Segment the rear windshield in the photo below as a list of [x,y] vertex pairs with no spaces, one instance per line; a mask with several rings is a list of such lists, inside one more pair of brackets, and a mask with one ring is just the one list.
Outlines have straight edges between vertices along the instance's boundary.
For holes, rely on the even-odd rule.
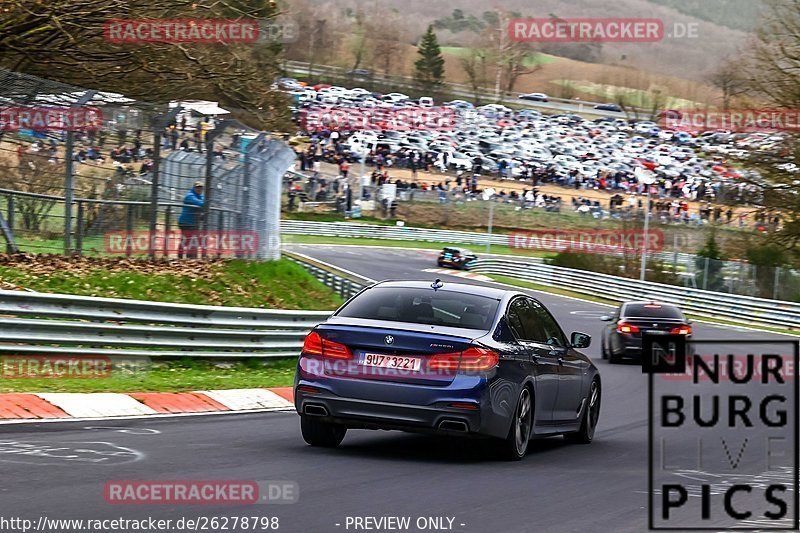
[[453,291],[441,290],[435,291],[429,288],[401,288],[375,287],[364,292],[339,311],[336,316],[447,326],[486,331],[490,329],[498,308],[499,302],[491,298]]
[[673,306],[648,304],[630,304],[625,307],[623,315],[626,317],[659,318],[680,319],[684,319],[682,312],[677,308]]

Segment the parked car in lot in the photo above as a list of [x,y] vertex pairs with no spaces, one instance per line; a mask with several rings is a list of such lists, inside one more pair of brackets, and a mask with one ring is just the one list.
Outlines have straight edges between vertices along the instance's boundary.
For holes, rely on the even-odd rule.
[[578,350],[590,346],[591,336],[576,331],[567,337],[546,307],[531,296],[515,291],[483,286],[436,282],[396,281],[376,283],[355,296],[307,335],[298,362],[294,388],[295,407],[300,416],[303,439],[312,446],[337,447],[349,429],[388,429],[495,438],[501,455],[514,461],[526,455],[529,439],[561,434],[570,442],[591,443],[599,417],[602,387],[599,372],[590,359]]
[[519,99],[531,101],[548,102],[549,98],[546,94],[542,93],[523,93],[525,94],[520,94]]
[[678,334],[692,337],[692,325],[680,308],[674,305],[654,302],[642,302],[625,302],[611,315],[604,316],[600,319],[610,323],[603,330],[601,341],[601,348],[602,358],[613,364],[621,362],[623,358],[632,358],[641,360],[642,354],[642,335],[647,332],[662,334]]
[[465,248],[445,247],[440,254],[437,262],[440,267],[447,267],[465,270],[469,270],[469,263],[477,259],[477,255]]

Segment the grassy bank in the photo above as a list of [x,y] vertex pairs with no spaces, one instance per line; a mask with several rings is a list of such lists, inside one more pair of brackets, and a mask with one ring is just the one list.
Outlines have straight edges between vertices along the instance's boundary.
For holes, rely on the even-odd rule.
[[[42,292],[147,300],[163,302],[285,309],[333,310],[343,301],[298,265],[290,261],[258,262],[236,260],[151,262],[111,258],[66,258],[59,256],[22,255],[18,256],[0,256],[0,289],[26,288]],[[296,359],[292,358],[219,361],[200,360],[189,358],[168,360],[154,359],[147,369],[133,373],[113,370],[107,377],[90,378],[11,378],[13,371],[3,365],[0,356],[0,392],[104,392],[177,391],[287,386],[292,384]],[[80,348],[76,348],[75,355],[80,355]]]
[[341,302],[340,298],[310,275],[300,266],[288,260],[265,262],[234,260],[147,262],[120,258],[67,258],[55,255],[25,255],[21,256],[0,256],[0,282],[42,292],[71,294],[85,296],[138,299],[162,302],[266,308],[323,310],[336,308]]
[[156,361],[145,371],[130,373],[112,371],[107,377],[89,378],[9,378],[0,376],[0,392],[81,392],[88,393],[111,392],[174,392],[202,390],[276,387],[291,386],[293,382],[296,362],[296,358],[285,358],[265,360],[246,360],[242,362],[217,362],[185,358],[177,361]]

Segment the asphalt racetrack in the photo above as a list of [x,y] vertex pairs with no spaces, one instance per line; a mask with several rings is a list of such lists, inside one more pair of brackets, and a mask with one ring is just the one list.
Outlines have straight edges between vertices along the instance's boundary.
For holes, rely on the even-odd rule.
[[[293,412],[200,416],[106,421],[0,425],[0,504],[3,517],[67,519],[159,518],[257,516],[278,517],[280,532],[390,531],[386,528],[355,528],[353,517],[410,517],[410,531],[448,530],[483,533],[504,532],[646,532],[648,502],[647,447],[648,423],[647,378],[636,364],[611,365],[600,359],[599,338],[605,306],[537,292],[568,333],[577,330],[592,334],[594,343],[585,351],[598,362],[604,385],[601,415],[594,443],[587,445],[565,445],[560,437],[533,442],[526,459],[512,463],[495,460],[485,442],[390,432],[350,431],[338,450],[308,448],[300,436],[298,416]],[[299,484],[299,502],[281,505],[110,505],[104,498],[104,485],[110,480],[288,480]],[[374,279],[434,279],[476,282],[424,271],[436,267],[436,252],[335,246],[297,246],[291,249]],[[779,337],[759,332],[695,323],[696,339],[762,339]]]

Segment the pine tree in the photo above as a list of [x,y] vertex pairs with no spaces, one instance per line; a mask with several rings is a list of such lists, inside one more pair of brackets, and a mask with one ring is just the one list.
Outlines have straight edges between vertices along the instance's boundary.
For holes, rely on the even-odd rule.
[[444,59],[442,56],[440,46],[432,25],[430,25],[418,44],[418,53],[420,57],[415,63],[416,71],[415,79],[419,83],[421,87],[427,91],[432,91],[438,89],[443,82],[444,76]]
[[722,270],[724,263],[725,257],[716,239],[715,231],[712,231],[709,235],[705,244],[697,253],[695,260],[696,273],[695,278],[698,288],[715,291],[720,291],[724,290],[725,284],[724,276]]

